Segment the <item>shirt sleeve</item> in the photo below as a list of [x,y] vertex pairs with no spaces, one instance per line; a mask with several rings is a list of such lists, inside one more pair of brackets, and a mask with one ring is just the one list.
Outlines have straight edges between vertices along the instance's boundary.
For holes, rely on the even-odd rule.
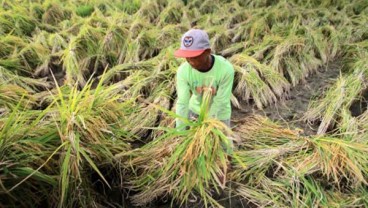
[[[176,114],[180,116],[181,117],[188,118],[189,110],[190,90],[189,81],[188,83],[187,75],[185,72],[184,68],[180,67],[177,73],[176,82],[177,97],[178,99],[176,105]],[[180,119],[176,118],[176,127],[177,129],[181,129],[186,128],[183,126],[183,122]]]
[[219,84],[216,94],[213,98],[213,102],[211,106],[209,115],[214,118],[218,118],[219,113],[226,109],[226,108],[229,104],[231,97],[233,84],[234,76],[234,70],[232,65],[230,64],[226,74],[225,73],[224,77]]

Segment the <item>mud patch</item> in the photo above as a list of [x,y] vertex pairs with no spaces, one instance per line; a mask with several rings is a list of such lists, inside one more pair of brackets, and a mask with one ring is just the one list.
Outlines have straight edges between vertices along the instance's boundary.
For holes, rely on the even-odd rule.
[[360,99],[359,99],[352,103],[351,107],[349,109],[352,115],[352,116],[356,117],[362,114],[367,110],[368,104],[368,88],[364,89],[366,90],[363,90],[360,96]]

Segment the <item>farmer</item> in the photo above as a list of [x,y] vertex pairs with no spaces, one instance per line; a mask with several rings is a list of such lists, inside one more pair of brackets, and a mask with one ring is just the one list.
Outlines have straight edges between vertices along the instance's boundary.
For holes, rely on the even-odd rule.
[[[177,93],[178,99],[176,105],[176,112],[179,116],[192,119],[197,118],[199,113],[204,90],[210,90],[213,97],[209,112],[209,116],[218,119],[230,127],[231,109],[231,101],[230,101],[232,90],[234,75],[234,70],[232,64],[223,57],[218,55],[211,54],[210,44],[208,35],[205,31],[198,29],[191,29],[182,36],[181,41],[181,46],[179,50],[175,51],[174,55],[177,57],[186,58],[187,62],[183,63],[179,68],[177,74]],[[176,119],[176,127],[180,129],[186,128],[180,119]]]

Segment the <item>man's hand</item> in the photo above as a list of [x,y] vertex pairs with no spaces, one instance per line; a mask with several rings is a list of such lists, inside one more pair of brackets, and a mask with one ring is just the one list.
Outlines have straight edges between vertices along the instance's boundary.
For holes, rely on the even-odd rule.
[[196,91],[198,94],[202,94],[203,92],[208,90],[209,91],[210,91],[212,95],[215,95],[216,93],[216,88],[212,87],[207,87],[203,86],[205,87],[196,87]]

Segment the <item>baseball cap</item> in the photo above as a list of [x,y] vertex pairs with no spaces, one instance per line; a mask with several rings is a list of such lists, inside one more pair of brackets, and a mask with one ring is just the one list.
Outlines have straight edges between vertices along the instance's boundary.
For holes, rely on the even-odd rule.
[[176,50],[174,53],[175,56],[184,58],[195,57],[201,55],[205,50],[210,48],[210,44],[208,35],[205,31],[198,29],[191,29],[184,34],[181,39],[181,45],[180,49]]

